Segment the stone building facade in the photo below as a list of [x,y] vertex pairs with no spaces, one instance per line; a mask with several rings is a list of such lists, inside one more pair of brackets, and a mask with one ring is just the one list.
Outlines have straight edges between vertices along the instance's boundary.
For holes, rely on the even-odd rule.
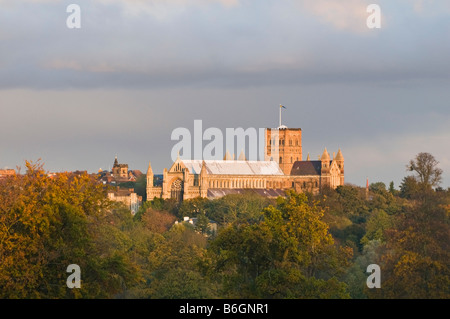
[[109,199],[114,201],[121,202],[131,211],[133,215],[136,213],[141,205],[142,201],[142,197],[137,195],[134,191],[133,189],[122,189],[118,188],[114,190],[109,190],[107,195]]
[[289,129],[283,125],[282,127],[275,129],[266,128],[265,141],[266,141],[265,148],[266,160],[272,160],[277,161],[284,174],[289,175],[295,162],[301,161],[302,157],[302,132],[300,128]]
[[264,196],[273,197],[283,195],[285,190],[293,189],[299,192],[307,192],[318,193],[322,188],[327,187],[335,188],[344,184],[344,158],[340,149],[332,159],[326,148],[319,159],[311,161],[309,157],[303,162],[302,157],[302,150],[301,129],[297,128],[292,129],[282,126],[276,129],[266,129],[265,154],[265,161],[249,161],[242,155],[236,160],[227,153],[223,160],[186,160],[178,158],[169,169],[164,168],[162,185],[154,184],[154,175],[150,162],[147,171],[147,200],[157,197],[166,199],[171,198],[181,200],[202,197],[213,198],[235,193],[240,193],[251,190]]

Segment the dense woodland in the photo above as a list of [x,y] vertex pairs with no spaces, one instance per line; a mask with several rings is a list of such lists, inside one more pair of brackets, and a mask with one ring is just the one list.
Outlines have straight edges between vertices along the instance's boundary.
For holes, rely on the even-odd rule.
[[[178,203],[171,200],[148,200],[134,217],[125,207],[107,200],[105,188],[89,175],[58,174],[55,178],[47,176],[42,164],[26,162],[26,173],[0,180],[0,298],[450,298],[450,224],[450,189],[440,189],[442,172],[433,156],[426,153],[420,153],[408,163],[404,178],[399,188],[379,182],[371,184],[369,190],[351,185],[340,186],[336,190],[326,189],[320,195],[300,194],[288,190],[285,198],[269,199],[252,194],[232,195],[213,200],[199,198]],[[368,264],[379,264],[381,268],[381,288],[368,289],[366,285]],[[81,269],[81,289],[66,287],[68,264],[78,264]],[[178,223],[184,216],[197,217],[197,224]],[[217,222],[218,232],[211,232],[208,226],[210,220]]]

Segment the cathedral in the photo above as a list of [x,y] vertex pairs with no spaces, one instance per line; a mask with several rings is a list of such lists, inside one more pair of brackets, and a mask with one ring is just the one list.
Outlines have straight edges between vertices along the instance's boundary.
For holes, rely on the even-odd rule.
[[177,158],[170,168],[163,171],[162,183],[155,183],[152,168],[150,162],[147,171],[147,199],[150,200],[156,197],[166,199],[173,198],[179,200],[190,199],[198,197],[215,198],[230,194],[242,193],[249,191],[255,192],[263,196],[274,197],[284,195],[284,190],[293,189],[298,192],[310,192],[317,194],[324,187],[334,188],[344,184],[344,158],[340,149],[331,157],[326,148],[318,160],[311,160],[308,153],[307,160],[302,160],[301,128],[288,128],[284,125],[274,129],[267,128],[265,136],[265,151],[266,157],[264,161],[251,161],[246,159],[243,153],[236,159],[227,152],[223,160],[188,160]]

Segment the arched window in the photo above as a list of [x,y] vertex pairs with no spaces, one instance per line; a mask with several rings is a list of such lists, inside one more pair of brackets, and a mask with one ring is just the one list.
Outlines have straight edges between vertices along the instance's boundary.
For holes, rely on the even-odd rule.
[[279,158],[279,163],[282,164],[282,157]]
[[183,198],[183,181],[182,183],[181,179],[176,179],[172,184],[170,188],[171,194],[171,198],[173,198],[179,201],[181,201]]
[[292,140],[289,140],[289,146],[292,146]]

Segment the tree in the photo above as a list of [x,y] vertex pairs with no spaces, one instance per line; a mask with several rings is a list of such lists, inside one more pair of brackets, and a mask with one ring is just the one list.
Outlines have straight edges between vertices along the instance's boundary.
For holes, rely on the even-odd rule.
[[377,182],[375,183],[371,183],[369,187],[369,189],[370,191],[378,193],[383,194],[386,192],[386,185],[382,182]]
[[195,217],[199,214],[203,213],[204,214],[209,201],[207,198],[198,197],[191,199],[185,200],[184,199],[180,205],[178,212],[178,217],[181,218],[186,216],[189,217]]
[[134,219],[139,221],[144,213],[149,209],[151,209],[159,211],[165,211],[175,216],[178,216],[179,206],[179,202],[174,199],[164,199],[157,197],[156,197],[151,200],[148,200],[144,202],[136,213],[134,217]]
[[403,198],[410,199],[414,199],[418,198],[421,193],[421,189],[415,177],[413,176],[407,176],[405,177],[404,177],[400,186],[400,192],[399,196]]
[[397,195],[398,193],[399,192],[395,189],[394,184],[394,183],[392,180],[389,185],[389,192],[393,195]]
[[355,258],[353,265],[348,269],[345,275],[343,280],[349,287],[349,291],[352,298],[357,299],[366,299],[367,297],[368,288],[366,284],[367,275],[367,266],[371,264],[380,264],[380,250],[381,242],[377,240],[373,240],[366,243],[361,254]]
[[[132,285],[137,279],[137,267],[126,255],[128,240],[121,230],[127,223],[112,202],[107,199],[105,188],[92,177],[86,174],[60,173],[53,177],[48,176],[40,163],[26,162],[27,174],[13,176],[0,182],[0,288],[0,297],[5,298],[107,298],[123,292],[126,286]],[[82,272],[82,282],[81,289],[68,289],[66,285],[67,274],[66,269],[69,264],[78,264]],[[118,225],[119,219],[125,222]],[[128,210],[129,223],[131,218]]]
[[392,219],[386,212],[382,210],[376,209],[371,215],[367,222],[366,227],[366,233],[362,239],[361,238],[361,243],[365,245],[371,241],[376,240],[380,242],[385,242],[385,237],[384,232],[392,226]]
[[384,231],[384,237],[386,242],[385,253],[382,257],[380,263],[383,278],[382,289],[368,292],[369,296],[375,297],[394,298],[450,298],[450,274],[450,224],[448,212],[445,207],[445,199],[434,195],[433,200],[417,202],[404,213],[394,216],[393,226]]
[[440,163],[429,153],[422,152],[416,155],[415,159],[411,160],[407,166],[407,170],[411,171],[416,173],[418,180],[420,184],[426,187],[437,187],[441,183],[442,179],[442,175],[443,171],[436,166]]
[[148,285],[148,295],[144,296],[148,298],[165,299],[177,299],[210,298],[215,297],[215,286],[202,274],[200,265],[204,256],[206,244],[206,240],[204,236],[196,233],[190,225],[183,224],[179,224],[165,234],[164,239],[148,257],[147,263],[150,275],[147,279]]
[[208,216],[207,218],[205,214],[198,214],[197,217],[197,221],[195,227],[196,230],[201,232],[203,234],[208,234],[209,228],[209,224],[210,222]]
[[155,233],[163,233],[169,230],[174,224],[176,220],[175,216],[166,211],[161,211],[150,208],[141,216],[142,222],[146,228]]
[[210,251],[214,256],[214,264],[212,272],[219,274],[219,279],[223,285],[224,297],[241,298],[314,298],[328,297],[337,298],[347,297],[344,284],[336,279],[336,275],[343,270],[343,266],[352,253],[347,249],[338,249],[328,231],[328,225],[322,221],[323,211],[315,203],[309,203],[305,194],[298,194],[293,191],[287,191],[287,199],[279,198],[277,202],[277,207],[271,206],[264,209],[264,220],[256,223],[251,224],[247,221],[238,221],[224,229],[210,245]]
[[243,194],[235,194],[227,195],[218,199],[210,200],[206,206],[206,215],[211,219],[215,221],[220,225],[227,225],[239,220],[243,220],[255,222],[262,218],[262,209],[275,201],[253,193],[245,193]]

